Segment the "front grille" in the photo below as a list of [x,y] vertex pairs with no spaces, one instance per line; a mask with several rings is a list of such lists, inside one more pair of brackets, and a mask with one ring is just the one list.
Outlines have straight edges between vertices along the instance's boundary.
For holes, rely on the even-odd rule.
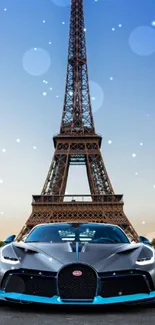
[[56,281],[55,274],[48,273],[48,272],[44,273],[32,270],[33,271],[29,270],[27,272],[25,271],[8,272],[5,277],[2,284],[2,289],[6,292],[12,292],[38,296],[51,297],[57,294],[56,289]]
[[125,274],[120,275],[114,274],[116,275],[105,276],[101,278],[101,285],[99,295],[103,297],[112,297],[120,295],[129,295],[141,293],[149,293],[150,289],[148,281],[146,275],[142,274]]
[[[59,294],[62,300],[93,300],[96,294],[97,286],[97,276],[95,271],[90,267],[86,265],[82,264],[73,264],[65,267],[61,269],[58,275],[58,288]],[[80,271],[82,274],[79,276],[72,275],[74,271]]]

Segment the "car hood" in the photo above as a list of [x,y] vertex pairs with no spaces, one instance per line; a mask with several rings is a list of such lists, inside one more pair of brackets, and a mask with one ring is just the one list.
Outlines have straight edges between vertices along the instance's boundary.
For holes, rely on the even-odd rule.
[[109,272],[115,270],[115,271],[132,269],[137,268],[136,261],[139,257],[144,257],[148,254],[152,253],[149,248],[142,244],[96,244],[86,243],[81,250],[77,243],[76,252],[73,252],[72,247],[69,243],[25,243],[21,242],[12,244],[12,249],[15,255],[19,258],[20,262],[20,267],[41,270],[56,272],[64,265],[72,263],[85,263],[90,265],[95,268],[99,272]]

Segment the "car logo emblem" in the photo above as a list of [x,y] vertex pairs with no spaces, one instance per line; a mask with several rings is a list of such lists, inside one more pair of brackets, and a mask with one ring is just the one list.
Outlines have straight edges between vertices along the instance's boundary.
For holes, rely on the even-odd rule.
[[82,275],[82,272],[78,270],[75,270],[75,272],[74,270],[72,274],[77,277]]

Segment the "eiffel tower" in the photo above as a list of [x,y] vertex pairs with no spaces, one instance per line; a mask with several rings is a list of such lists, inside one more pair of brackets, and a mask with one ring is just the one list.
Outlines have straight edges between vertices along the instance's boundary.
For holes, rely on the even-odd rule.
[[[70,30],[69,39],[67,73],[65,95],[60,131],[58,135],[53,138],[55,150],[52,162],[40,196],[34,194],[32,204],[32,212],[26,223],[16,239],[20,240],[36,225],[42,223],[65,222],[94,222],[116,224],[120,226],[133,240],[137,241],[139,237],[123,211],[123,195],[116,195],[114,191],[107,173],[100,149],[101,147],[102,137],[96,133],[93,119],[89,87],[86,48],[84,17],[83,0],[71,0]],[[90,191],[91,195],[76,195],[76,199],[71,195],[66,196],[65,193],[69,169],[70,165],[81,165],[83,163],[86,167]]]

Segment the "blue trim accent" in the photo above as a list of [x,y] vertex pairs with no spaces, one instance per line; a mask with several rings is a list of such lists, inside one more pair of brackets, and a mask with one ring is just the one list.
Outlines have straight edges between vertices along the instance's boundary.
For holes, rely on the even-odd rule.
[[15,293],[7,293],[4,291],[0,291],[0,300],[5,300],[9,299],[19,301],[37,303],[51,304],[64,305],[102,305],[119,303],[128,302],[140,301],[151,300],[155,299],[155,291],[151,292],[148,294],[138,294],[122,296],[119,296],[107,298],[103,298],[100,296],[96,296],[92,302],[86,301],[88,302],[80,301],[71,301],[63,302],[59,296],[54,296],[50,298],[23,294]]
[[80,243],[76,242],[76,262],[80,261],[79,260],[79,244]]

